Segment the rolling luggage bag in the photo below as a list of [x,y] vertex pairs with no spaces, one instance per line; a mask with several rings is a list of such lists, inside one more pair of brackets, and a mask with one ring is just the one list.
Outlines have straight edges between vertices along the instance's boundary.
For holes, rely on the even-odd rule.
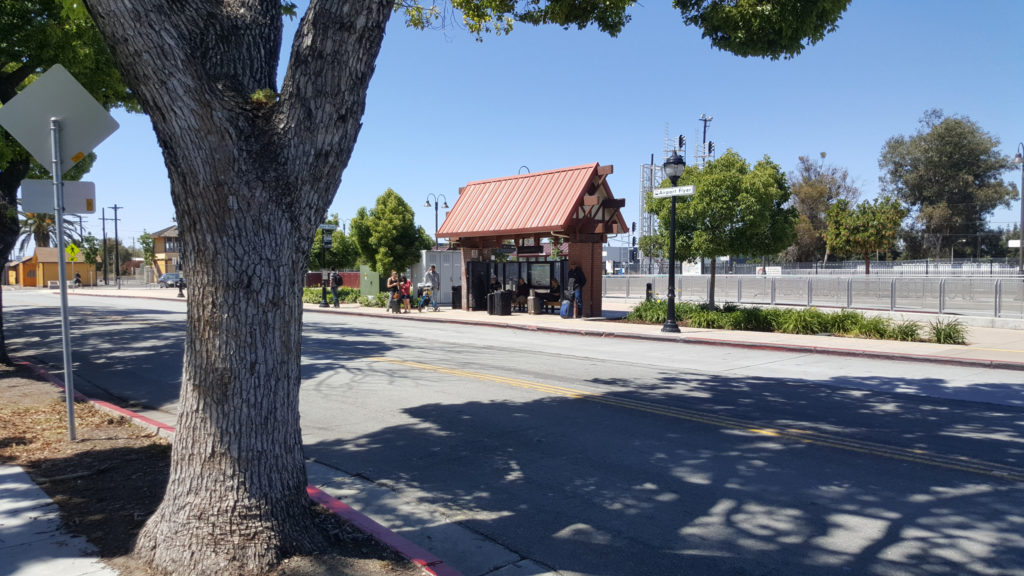
[[570,300],[562,300],[560,310],[560,316],[565,319],[572,318],[573,312],[573,302]]

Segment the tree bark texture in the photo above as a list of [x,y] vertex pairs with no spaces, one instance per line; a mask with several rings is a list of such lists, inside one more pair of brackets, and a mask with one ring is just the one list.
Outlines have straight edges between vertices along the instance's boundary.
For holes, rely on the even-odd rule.
[[278,101],[256,102],[250,95],[274,87],[283,26],[280,0],[179,1],[141,0],[87,0],[86,5],[111,48],[123,76],[152,120],[169,173],[181,240],[184,269],[189,278],[187,324],[180,410],[169,485],[162,504],[138,537],[135,553],[166,574],[262,573],[289,554],[311,550],[320,543],[310,521],[298,410],[300,366],[302,276],[311,238],[335,194],[358,135],[367,89],[392,5],[391,0],[312,0],[295,37],[289,69]]

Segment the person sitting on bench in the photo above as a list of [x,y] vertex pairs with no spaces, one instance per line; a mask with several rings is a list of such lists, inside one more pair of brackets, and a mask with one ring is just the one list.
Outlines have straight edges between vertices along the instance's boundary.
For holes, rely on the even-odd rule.
[[530,290],[529,286],[522,277],[520,277],[516,288],[514,304],[518,307],[524,309],[527,305]]

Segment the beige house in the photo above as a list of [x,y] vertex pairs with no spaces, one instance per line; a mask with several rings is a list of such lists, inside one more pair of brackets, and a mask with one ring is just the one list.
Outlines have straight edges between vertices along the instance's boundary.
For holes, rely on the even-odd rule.
[[[51,285],[59,285],[59,249],[54,247],[42,248],[37,247],[32,256],[23,259],[10,266],[8,280],[9,284],[25,287],[47,287]],[[83,285],[96,285],[96,273],[95,268],[84,262],[65,262],[66,280],[72,281],[76,272],[81,275]]]
[[153,241],[154,258],[153,265],[157,277],[165,273],[180,271],[180,246],[178,236],[178,229],[176,225],[171,226],[151,234]]

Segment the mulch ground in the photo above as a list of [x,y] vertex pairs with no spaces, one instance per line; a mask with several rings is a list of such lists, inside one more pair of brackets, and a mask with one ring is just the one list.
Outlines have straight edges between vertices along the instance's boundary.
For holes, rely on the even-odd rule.
[[[114,416],[87,403],[75,403],[76,442],[69,442],[64,391],[37,377],[25,368],[0,366],[0,461],[22,466],[59,507],[62,519],[68,531],[85,537],[98,548],[101,558],[125,576],[149,576],[153,573],[130,556],[138,532],[160,503],[168,480],[171,446],[166,440],[136,425],[123,416]],[[327,531],[336,535],[333,548],[320,555],[289,558],[273,572],[273,576],[316,576],[356,574],[368,576],[408,576],[425,574],[422,570],[333,514],[325,513],[323,519]]]

